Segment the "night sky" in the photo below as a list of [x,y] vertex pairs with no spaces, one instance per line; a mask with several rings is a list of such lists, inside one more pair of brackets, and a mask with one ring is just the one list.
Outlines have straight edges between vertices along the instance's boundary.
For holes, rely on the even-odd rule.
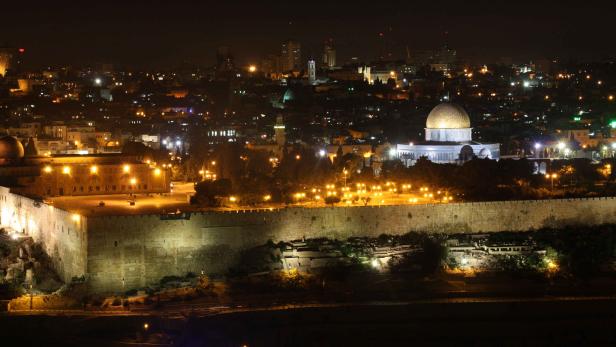
[[[216,46],[229,45],[239,63],[258,62],[266,53],[278,53],[280,41],[290,37],[298,39],[303,45],[304,54],[319,56],[321,42],[329,36],[335,40],[340,62],[354,56],[366,61],[376,58],[385,46],[395,57],[404,58],[407,45],[410,51],[435,48],[444,44],[446,35],[451,47],[457,49],[462,59],[477,62],[507,56],[516,59],[533,59],[557,57],[591,59],[613,57],[616,53],[616,28],[607,2],[580,1],[576,3],[564,1],[509,1],[496,5],[486,1],[391,1],[381,0],[370,3],[366,1],[206,1],[197,2],[179,1],[119,1],[107,0],[85,5],[80,2],[54,2],[44,5],[22,2],[3,3],[0,15],[0,44],[27,48],[27,62],[32,66],[107,63],[137,67],[172,66],[185,62],[206,65],[214,63]],[[385,44],[379,37],[379,31],[385,34]]]

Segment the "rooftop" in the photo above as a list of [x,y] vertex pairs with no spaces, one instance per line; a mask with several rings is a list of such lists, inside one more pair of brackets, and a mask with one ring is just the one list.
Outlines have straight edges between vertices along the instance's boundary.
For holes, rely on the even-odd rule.
[[[45,198],[45,201],[54,206],[67,211],[85,216],[103,216],[120,215],[153,214],[168,213],[175,212],[178,208],[182,211],[195,210],[200,209],[190,205],[189,200],[190,196],[194,193],[194,187],[193,183],[175,183],[172,193],[158,194],[136,194],[131,197],[127,194],[94,195],[88,196],[66,196]],[[136,201],[134,205],[129,204],[132,201]],[[100,202],[104,202],[104,206],[100,206]]]

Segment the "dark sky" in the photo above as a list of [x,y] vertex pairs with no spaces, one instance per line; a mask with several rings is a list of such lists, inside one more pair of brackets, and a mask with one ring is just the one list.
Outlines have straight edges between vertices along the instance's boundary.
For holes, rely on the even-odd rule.
[[422,1],[338,1],[334,0],[240,1],[175,1],[108,0],[95,2],[81,1],[50,1],[44,5],[15,1],[3,3],[0,15],[0,44],[26,48],[29,63],[35,65],[49,64],[56,65],[111,62],[118,65],[149,66],[169,66],[186,61],[205,65],[214,62],[216,46],[229,45],[240,63],[252,62],[269,53],[278,53],[281,40],[292,37],[302,42],[305,54],[320,54],[320,44],[325,38],[333,37],[341,60],[354,56],[367,60],[375,58],[383,48],[377,33],[385,33],[386,47],[402,58],[408,45],[410,51],[437,47],[443,44],[446,31],[450,46],[458,50],[460,57],[471,59],[494,59],[505,55],[520,59],[532,59],[557,56],[563,58],[604,58],[616,55],[616,27],[611,18],[613,14],[608,1],[500,1],[454,1],[444,0]]

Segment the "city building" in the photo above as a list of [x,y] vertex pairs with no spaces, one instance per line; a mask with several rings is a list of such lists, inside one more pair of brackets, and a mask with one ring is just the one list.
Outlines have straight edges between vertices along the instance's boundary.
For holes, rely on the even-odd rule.
[[392,149],[391,156],[399,158],[408,166],[414,165],[419,158],[424,157],[435,163],[462,163],[476,157],[499,160],[500,156],[500,143],[481,143],[472,141],[472,131],[470,117],[461,106],[450,103],[443,103],[436,106],[429,114],[426,121],[425,136],[425,142],[414,144],[397,144]]
[[0,47],[0,77],[4,77],[11,66],[11,62],[13,55],[12,49]]
[[293,40],[289,40],[282,43],[281,50],[281,65],[283,72],[296,71],[300,71],[302,66],[301,59],[301,46],[299,42]]
[[323,48],[322,65],[324,68],[328,68],[330,69],[336,66],[336,51],[334,47],[333,40],[329,39],[324,42]]
[[129,155],[117,154],[39,156],[35,142],[31,139],[25,148],[19,140],[10,136],[6,136],[0,139],[0,185],[9,187],[13,193],[34,197],[99,195],[120,194],[130,194],[165,193],[170,191],[170,171],[157,167],[151,160]]

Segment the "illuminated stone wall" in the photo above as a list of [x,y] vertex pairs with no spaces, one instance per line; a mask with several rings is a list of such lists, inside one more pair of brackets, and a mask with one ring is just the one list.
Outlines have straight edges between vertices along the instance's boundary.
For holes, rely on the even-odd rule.
[[72,277],[85,275],[86,269],[87,220],[81,216],[73,215],[65,211],[43,203],[15,194],[10,193],[8,188],[0,187],[0,226],[10,231],[31,236],[35,242],[40,242],[52,260],[54,268],[65,282],[70,281]]
[[616,222],[616,198],[575,199],[420,205],[369,207],[292,208],[272,210],[229,212],[214,211],[191,213],[176,216],[142,215],[82,217],[74,215],[49,205],[11,193],[7,188],[0,187],[0,226],[29,235],[42,244],[52,259],[55,268],[66,282],[75,276],[86,275],[93,291],[123,291],[155,283],[165,276],[193,273],[221,274],[237,263],[241,250],[265,244],[268,240],[279,241],[324,237],[342,239],[357,236],[375,237],[381,234],[402,234],[412,231],[436,232],[440,233],[518,231],[573,225],[595,225]]
[[165,275],[183,275],[187,272],[223,273],[236,263],[240,250],[264,244],[270,239],[275,241],[323,237],[343,239],[354,236],[377,236],[381,234],[401,234],[413,231],[448,233],[471,232],[476,233],[515,230],[523,231],[547,227],[559,227],[578,224],[591,225],[616,222],[616,198],[597,198],[593,199],[576,199],[421,205],[373,207],[308,208],[290,208],[272,211],[191,213],[181,219],[167,220],[158,215],[96,217],[88,218],[88,271],[90,284],[94,290],[126,290],[157,282]]

